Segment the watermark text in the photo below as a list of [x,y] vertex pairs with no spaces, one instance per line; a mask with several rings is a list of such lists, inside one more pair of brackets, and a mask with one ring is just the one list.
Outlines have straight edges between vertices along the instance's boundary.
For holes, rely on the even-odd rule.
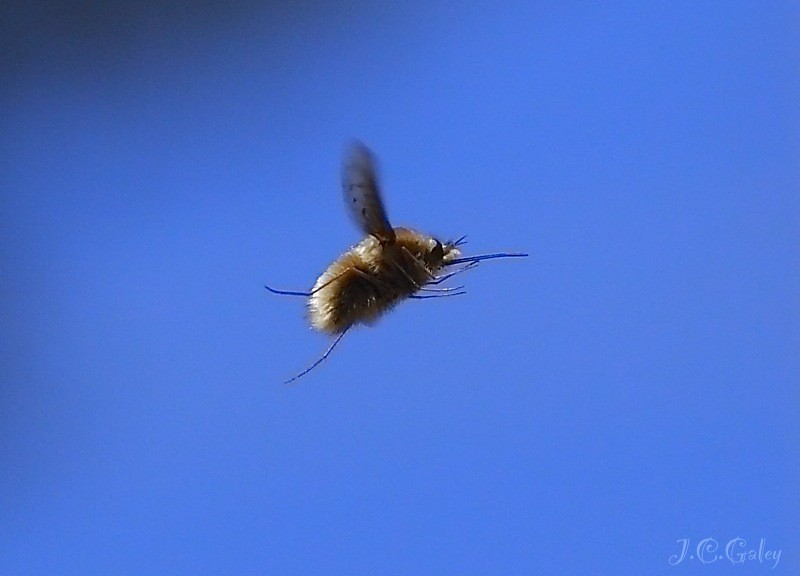
[[668,561],[670,565],[677,565],[687,561],[702,564],[710,564],[718,562],[729,562],[736,565],[748,563],[757,564],[762,564],[774,569],[780,561],[782,550],[768,547],[765,538],[761,538],[757,545],[748,543],[744,538],[736,537],[724,542],[719,542],[716,538],[711,537],[699,540],[695,543],[688,538],[676,540],[679,547],[678,553],[669,556]]

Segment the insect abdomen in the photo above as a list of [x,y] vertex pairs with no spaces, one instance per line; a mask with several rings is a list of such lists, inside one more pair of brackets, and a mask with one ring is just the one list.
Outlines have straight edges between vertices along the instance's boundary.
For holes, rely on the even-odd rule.
[[321,287],[313,293],[309,299],[308,306],[310,322],[315,329],[332,334],[341,333],[354,323],[370,323],[393,305],[394,299],[390,302],[377,284],[369,279],[373,274],[364,270],[362,263],[349,252],[329,267],[317,281],[315,288]]
[[420,259],[427,245],[427,237],[406,229],[396,228],[397,242],[387,246],[382,245],[379,240],[371,236],[366,238],[335,261],[317,280],[308,303],[310,322],[315,329],[333,334],[341,333],[354,323],[371,323],[403,299],[411,295],[430,278],[431,271],[424,267]]

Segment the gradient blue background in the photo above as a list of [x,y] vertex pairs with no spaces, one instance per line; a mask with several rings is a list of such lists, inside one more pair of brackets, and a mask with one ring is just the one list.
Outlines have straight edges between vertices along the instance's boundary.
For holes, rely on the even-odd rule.
[[[263,6],[203,2],[191,8],[101,3],[17,3],[3,7],[0,169],[0,370],[0,574],[562,574],[797,573],[800,548],[800,426],[798,422],[800,319],[800,54],[798,5],[790,2],[582,3],[437,3]],[[308,330],[301,300],[268,295],[262,284],[306,289],[331,260],[361,237],[343,212],[338,173],[345,144],[352,136],[365,140],[379,156],[390,219],[447,238],[469,233],[469,251],[528,250],[528,260],[487,263],[467,276],[467,297],[403,304],[374,327],[352,331],[326,363],[292,388],[280,384],[323,352],[329,340]],[[682,538],[738,538],[783,550],[780,564],[668,564]]]

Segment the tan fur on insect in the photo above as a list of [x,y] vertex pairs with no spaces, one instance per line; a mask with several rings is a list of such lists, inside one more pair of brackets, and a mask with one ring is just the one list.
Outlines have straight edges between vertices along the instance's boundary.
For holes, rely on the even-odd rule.
[[385,244],[373,236],[368,236],[333,262],[317,280],[308,301],[308,313],[311,324],[317,330],[333,334],[342,333],[352,325],[358,323],[370,324],[402,300],[417,292],[421,286],[431,281],[442,267],[459,256],[461,252],[451,243],[442,243],[430,236],[404,228],[394,228],[396,239],[392,244]]

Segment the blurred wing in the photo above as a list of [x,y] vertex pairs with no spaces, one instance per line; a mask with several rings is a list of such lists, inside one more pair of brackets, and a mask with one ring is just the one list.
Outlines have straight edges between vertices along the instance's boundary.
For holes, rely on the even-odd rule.
[[355,142],[347,155],[343,169],[342,183],[344,199],[350,214],[356,223],[364,232],[377,238],[383,243],[392,243],[395,239],[395,234],[388,220],[378,185],[374,158],[368,148],[361,143]]

